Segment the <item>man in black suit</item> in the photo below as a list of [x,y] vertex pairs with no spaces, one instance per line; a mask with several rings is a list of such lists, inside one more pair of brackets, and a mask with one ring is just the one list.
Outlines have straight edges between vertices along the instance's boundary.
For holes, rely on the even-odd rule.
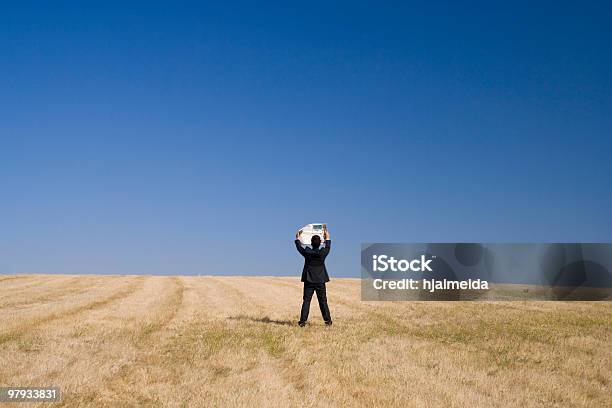
[[298,251],[305,259],[301,280],[304,284],[302,305],[299,326],[304,327],[308,318],[311,300],[314,292],[316,291],[318,301],[321,312],[326,325],[331,325],[332,322],[326,296],[326,282],[330,281],[325,265],[325,260],[330,251],[331,245],[330,235],[325,224],[324,227],[325,247],[321,249],[321,239],[318,235],[314,235],[311,239],[312,248],[303,248],[300,241],[301,229],[296,235],[295,245]]

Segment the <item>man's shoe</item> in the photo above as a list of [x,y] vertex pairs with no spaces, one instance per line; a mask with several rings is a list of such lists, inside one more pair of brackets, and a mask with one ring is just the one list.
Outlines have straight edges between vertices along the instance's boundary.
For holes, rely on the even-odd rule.
[[330,320],[326,321],[325,320],[325,325],[330,326],[332,325],[332,321]]
[[301,321],[299,321],[298,324],[300,327],[304,327],[306,324],[305,322]]

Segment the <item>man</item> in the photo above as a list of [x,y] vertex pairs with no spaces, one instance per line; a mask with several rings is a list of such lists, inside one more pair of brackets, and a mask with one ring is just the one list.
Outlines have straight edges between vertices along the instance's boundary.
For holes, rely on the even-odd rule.
[[321,239],[318,235],[314,235],[311,239],[311,244],[312,248],[302,248],[300,240],[301,230],[297,232],[296,237],[295,244],[298,251],[305,259],[301,280],[304,284],[303,295],[303,301],[300,319],[298,323],[300,327],[304,327],[308,318],[311,300],[314,292],[316,292],[319,305],[325,324],[329,326],[332,322],[326,296],[326,282],[330,281],[325,265],[325,260],[330,251],[331,245],[330,235],[324,223],[323,228],[325,240],[325,247],[320,249]]

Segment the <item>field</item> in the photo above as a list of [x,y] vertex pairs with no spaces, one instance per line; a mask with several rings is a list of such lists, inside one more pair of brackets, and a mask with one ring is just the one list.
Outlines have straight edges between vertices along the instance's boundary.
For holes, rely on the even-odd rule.
[[296,326],[301,300],[301,285],[298,278],[246,277],[201,277],[0,275],[0,386],[60,386],[62,391],[62,402],[38,406],[314,406],[488,407],[503,406],[612,406],[612,302],[361,302],[359,280],[334,279],[327,288],[334,326],[324,327],[315,298],[312,303],[310,324],[304,328]]

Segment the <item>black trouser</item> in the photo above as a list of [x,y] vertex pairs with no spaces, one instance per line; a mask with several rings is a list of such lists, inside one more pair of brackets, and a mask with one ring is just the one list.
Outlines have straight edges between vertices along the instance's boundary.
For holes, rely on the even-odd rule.
[[329,308],[327,302],[326,291],[326,287],[325,283],[320,283],[304,282],[303,299],[303,304],[302,304],[300,320],[302,322],[306,322],[308,318],[311,300],[314,292],[316,291],[318,302],[324,321],[331,321],[330,313]]

